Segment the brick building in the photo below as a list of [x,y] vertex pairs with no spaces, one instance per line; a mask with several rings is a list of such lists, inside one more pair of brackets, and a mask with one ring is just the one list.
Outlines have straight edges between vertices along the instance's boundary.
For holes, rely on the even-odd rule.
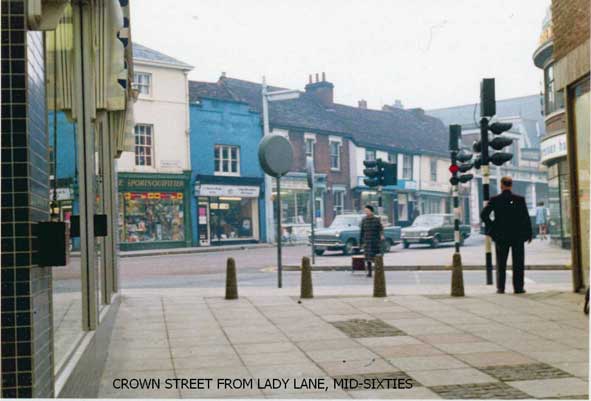
[[569,178],[568,186],[570,194],[569,199],[571,214],[571,245],[573,273],[573,288],[576,292],[589,286],[589,267],[590,253],[589,223],[590,157],[591,153],[590,142],[591,131],[589,119],[589,111],[591,106],[590,83],[590,4],[588,0],[552,0],[553,62],[553,89],[564,96],[565,124]]

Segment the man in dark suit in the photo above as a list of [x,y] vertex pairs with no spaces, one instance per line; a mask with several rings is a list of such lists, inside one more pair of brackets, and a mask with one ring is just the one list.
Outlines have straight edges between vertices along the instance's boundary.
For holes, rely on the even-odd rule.
[[[495,243],[497,263],[497,293],[504,293],[505,289],[506,268],[509,251],[511,249],[513,266],[513,287],[516,294],[525,293],[524,286],[524,241],[530,243],[532,239],[532,229],[528,209],[524,198],[512,193],[512,177],[506,176],[501,179],[500,186],[502,193],[491,198],[481,213],[481,218],[485,224],[487,233]],[[490,218],[494,211],[494,221]]]

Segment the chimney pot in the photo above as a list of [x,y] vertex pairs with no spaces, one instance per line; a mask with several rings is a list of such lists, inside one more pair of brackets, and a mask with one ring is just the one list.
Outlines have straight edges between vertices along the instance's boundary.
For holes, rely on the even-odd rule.
[[322,80],[323,82],[326,81],[326,77],[325,72],[322,72]]
[[226,72],[222,72],[221,75],[222,77],[226,77]]
[[319,82],[319,75],[317,72],[315,75],[316,82]]
[[309,84],[312,84],[313,82],[312,74],[309,74]]
[[358,108],[363,109],[367,109],[367,101],[363,99],[362,99],[358,101]]

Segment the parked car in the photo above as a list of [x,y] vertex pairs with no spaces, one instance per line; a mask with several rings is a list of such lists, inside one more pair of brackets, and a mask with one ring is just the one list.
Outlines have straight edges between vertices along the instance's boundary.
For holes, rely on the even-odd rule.
[[[338,215],[329,227],[324,229],[318,229],[315,233],[315,239],[314,243],[316,255],[323,255],[325,251],[341,251],[345,255],[360,252],[359,244],[360,228],[360,224],[365,214],[356,213],[354,214],[346,214]],[[401,229],[399,226],[393,226],[389,224],[386,218],[382,216],[381,218],[384,226],[384,235],[383,248],[384,252],[389,252],[392,246],[400,243]]]
[[[439,243],[446,242],[454,242],[454,216],[451,214],[425,214],[417,217],[411,226],[401,229],[401,236],[404,248],[409,248],[411,244],[430,244],[433,248],[437,247]],[[460,232],[461,238],[460,243],[463,244],[464,240],[470,236],[470,225],[460,225]]]

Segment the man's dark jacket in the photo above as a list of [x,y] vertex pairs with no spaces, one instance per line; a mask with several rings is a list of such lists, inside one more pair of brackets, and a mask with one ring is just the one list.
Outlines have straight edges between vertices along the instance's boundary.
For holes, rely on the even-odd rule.
[[379,217],[374,215],[371,217],[364,217],[360,226],[360,244],[364,249],[365,255],[368,257],[373,257],[381,253],[381,238],[383,234],[383,226]]
[[[528,209],[524,198],[514,194],[509,190],[505,190],[500,194],[491,198],[488,204],[481,212],[481,218],[485,224],[487,234],[497,243],[505,243],[524,242],[532,239],[532,229]],[[494,220],[489,219],[491,212],[494,212]]]

